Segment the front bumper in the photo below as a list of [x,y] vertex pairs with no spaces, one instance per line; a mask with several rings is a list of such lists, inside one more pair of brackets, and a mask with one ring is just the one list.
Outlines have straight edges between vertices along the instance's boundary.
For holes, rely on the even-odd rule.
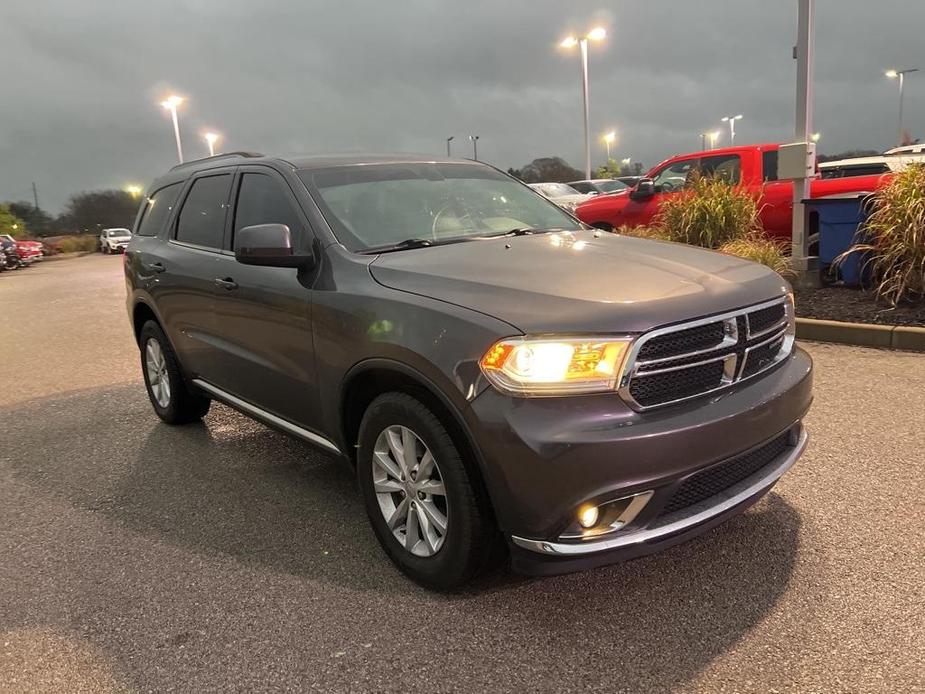
[[[809,356],[797,347],[791,356],[767,373],[728,392],[642,413],[630,409],[616,394],[570,398],[510,398],[489,389],[472,402],[484,471],[500,526],[511,539],[515,567],[550,561],[549,571],[569,559],[594,557],[592,565],[649,552],[700,533],[743,509],[768,490],[798,458],[807,440],[800,423],[812,400],[812,365]],[[678,514],[658,514],[685,478],[742,454],[787,432],[792,438],[786,450],[752,476]],[[649,491],[655,492],[643,511],[624,528],[594,539],[561,541],[580,506]]]

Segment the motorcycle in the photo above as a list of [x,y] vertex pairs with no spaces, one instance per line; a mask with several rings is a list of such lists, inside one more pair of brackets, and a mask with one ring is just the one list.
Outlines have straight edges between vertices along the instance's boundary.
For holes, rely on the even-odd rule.
[[4,243],[0,245],[0,263],[4,269],[17,269],[23,267],[23,263],[15,248],[15,244],[9,243]]

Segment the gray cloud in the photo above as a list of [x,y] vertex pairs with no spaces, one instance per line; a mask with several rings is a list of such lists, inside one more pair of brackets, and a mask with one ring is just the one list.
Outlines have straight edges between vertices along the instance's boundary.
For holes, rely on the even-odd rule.
[[[535,156],[557,154],[580,166],[582,149],[577,55],[564,52],[555,45],[565,33],[603,23],[611,30],[607,42],[591,47],[592,127],[596,134],[615,127],[621,137],[616,153],[652,164],[671,154],[697,148],[699,131],[717,127],[722,114],[744,112],[738,133],[739,142],[789,140],[793,129],[795,0],[733,0],[573,3],[550,0],[431,0],[307,2],[303,0],[164,0],[154,3],[131,0],[6,0],[0,13],[0,41],[6,48],[5,104],[0,113],[0,199],[28,199],[32,180],[38,182],[42,206],[56,210],[77,190],[148,181],[175,162],[169,119],[156,103],[170,90],[186,95],[180,119],[188,158],[206,153],[201,133],[210,127],[225,134],[224,147],[274,153],[359,150],[442,152],[447,135],[456,135],[455,152],[469,154],[467,134],[480,134],[480,156],[502,167],[523,165]],[[888,148],[895,137],[896,85],[882,76],[889,65],[925,66],[919,33],[925,22],[925,4],[908,0],[821,0],[817,5],[817,76],[816,127],[823,132],[822,151],[838,151],[855,147]],[[917,135],[925,135],[925,75],[907,83],[906,124]]]

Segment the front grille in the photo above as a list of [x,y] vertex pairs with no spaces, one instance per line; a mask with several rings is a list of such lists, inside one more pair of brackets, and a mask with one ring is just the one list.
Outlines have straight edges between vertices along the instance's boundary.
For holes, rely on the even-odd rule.
[[785,308],[783,304],[777,304],[754,312],[748,315],[749,335],[758,335],[781,323],[785,317]]
[[781,360],[790,350],[792,336],[788,334],[788,308],[783,297],[773,301],[710,318],[657,330],[640,338],[621,388],[624,397],[640,410],[667,404],[712,392],[742,379],[756,375]]
[[745,363],[742,373],[743,378],[749,377],[757,373],[772,363],[778,354],[783,345],[784,337],[782,336],[766,344],[753,348],[746,356]]
[[724,370],[722,361],[716,361],[685,369],[648,375],[642,375],[632,380],[630,391],[635,401],[644,406],[651,406],[667,401],[688,397],[720,387]]
[[716,322],[658,336],[647,341],[640,350],[637,356],[639,360],[661,359],[674,356],[680,353],[693,352],[711,348],[719,345],[724,337],[724,326],[722,321]]
[[685,509],[720,493],[756,473],[780,457],[790,445],[790,432],[788,431],[756,449],[734,457],[690,476],[681,483],[660,513],[663,516]]

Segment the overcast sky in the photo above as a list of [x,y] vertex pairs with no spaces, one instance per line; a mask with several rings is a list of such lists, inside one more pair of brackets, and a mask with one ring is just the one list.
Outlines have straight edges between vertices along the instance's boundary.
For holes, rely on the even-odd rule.
[[[220,147],[280,154],[343,151],[396,151],[444,153],[446,136],[456,135],[454,154],[470,154],[468,134],[479,134],[479,157],[503,168],[522,165],[539,156],[558,154],[580,169],[583,159],[578,54],[556,48],[563,35],[601,24],[610,31],[607,41],[592,46],[590,64],[592,133],[616,129],[620,137],[614,154],[653,164],[671,154],[697,149],[701,131],[719,127],[722,114],[745,114],[737,129],[737,143],[791,140],[794,120],[796,0],[652,0],[645,2],[534,0],[155,0],[1,0],[0,43],[3,47],[3,98],[0,107],[0,200],[31,199],[31,181],[38,183],[40,206],[57,213],[70,195],[81,190],[148,182],[176,162],[169,116],[157,103],[172,91],[187,97],[179,115],[187,159],[207,154],[202,132],[211,128],[226,135]],[[925,67],[925,2],[918,0],[817,0],[816,130],[822,131],[821,152],[892,147],[896,134],[898,86],[883,76],[885,67]],[[905,121],[914,136],[925,136],[925,72],[907,80]],[[603,161],[603,145],[595,140],[594,160]]]

